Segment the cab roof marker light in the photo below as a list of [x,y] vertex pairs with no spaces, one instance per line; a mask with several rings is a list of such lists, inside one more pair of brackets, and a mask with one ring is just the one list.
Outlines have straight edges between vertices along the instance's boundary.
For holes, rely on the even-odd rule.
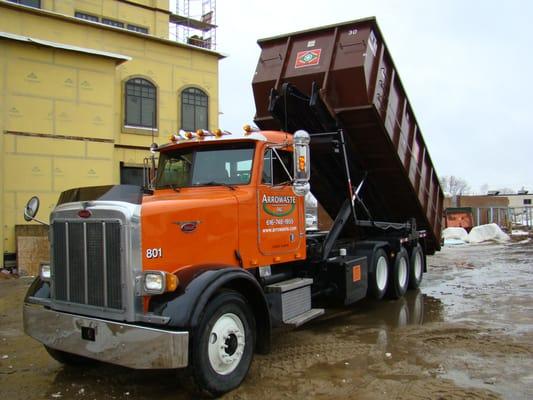
[[180,130],[179,132],[179,136],[184,139],[191,139],[193,137],[193,133],[188,131]]
[[249,135],[254,132],[256,132],[259,130],[257,129],[252,127],[248,124],[245,124],[243,127],[244,132],[245,130],[245,135]]
[[194,132],[187,131],[180,129],[178,133],[170,135],[168,139],[170,143],[175,143],[181,140],[188,140],[196,138],[197,139],[204,139],[209,137],[216,138],[220,138],[226,135],[232,135],[232,133],[226,130],[216,129],[212,131],[203,129],[199,129]]

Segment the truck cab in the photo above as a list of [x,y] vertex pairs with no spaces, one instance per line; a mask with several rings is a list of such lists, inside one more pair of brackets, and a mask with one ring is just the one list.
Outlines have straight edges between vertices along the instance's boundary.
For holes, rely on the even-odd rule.
[[192,266],[215,264],[236,267],[249,268],[306,259],[305,224],[305,207],[303,197],[296,195],[293,189],[293,166],[292,135],[279,132],[251,132],[245,136],[225,135],[221,137],[203,135],[195,139],[176,141],[161,147],[154,193],[144,197],[141,211],[142,231],[142,256],[144,269],[163,270],[180,275]]

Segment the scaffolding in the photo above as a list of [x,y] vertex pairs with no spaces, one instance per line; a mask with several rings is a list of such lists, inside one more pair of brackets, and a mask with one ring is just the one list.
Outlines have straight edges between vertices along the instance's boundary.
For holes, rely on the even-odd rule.
[[171,28],[170,31],[175,40],[184,43],[212,50],[216,50],[216,0],[177,0],[174,12],[170,17]]

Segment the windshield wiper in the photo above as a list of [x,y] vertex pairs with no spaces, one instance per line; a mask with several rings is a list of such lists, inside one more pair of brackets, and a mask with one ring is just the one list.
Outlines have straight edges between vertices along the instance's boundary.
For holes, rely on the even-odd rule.
[[236,190],[234,186],[230,184],[221,182],[214,181],[210,181],[208,182],[202,183],[197,186],[223,186],[228,188],[233,191]]

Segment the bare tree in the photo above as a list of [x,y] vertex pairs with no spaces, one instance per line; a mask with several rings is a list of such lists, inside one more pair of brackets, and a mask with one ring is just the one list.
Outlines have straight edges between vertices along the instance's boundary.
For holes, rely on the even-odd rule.
[[441,185],[444,191],[447,195],[454,196],[461,195],[470,194],[471,190],[468,184],[464,179],[453,176],[443,176],[440,180]]

